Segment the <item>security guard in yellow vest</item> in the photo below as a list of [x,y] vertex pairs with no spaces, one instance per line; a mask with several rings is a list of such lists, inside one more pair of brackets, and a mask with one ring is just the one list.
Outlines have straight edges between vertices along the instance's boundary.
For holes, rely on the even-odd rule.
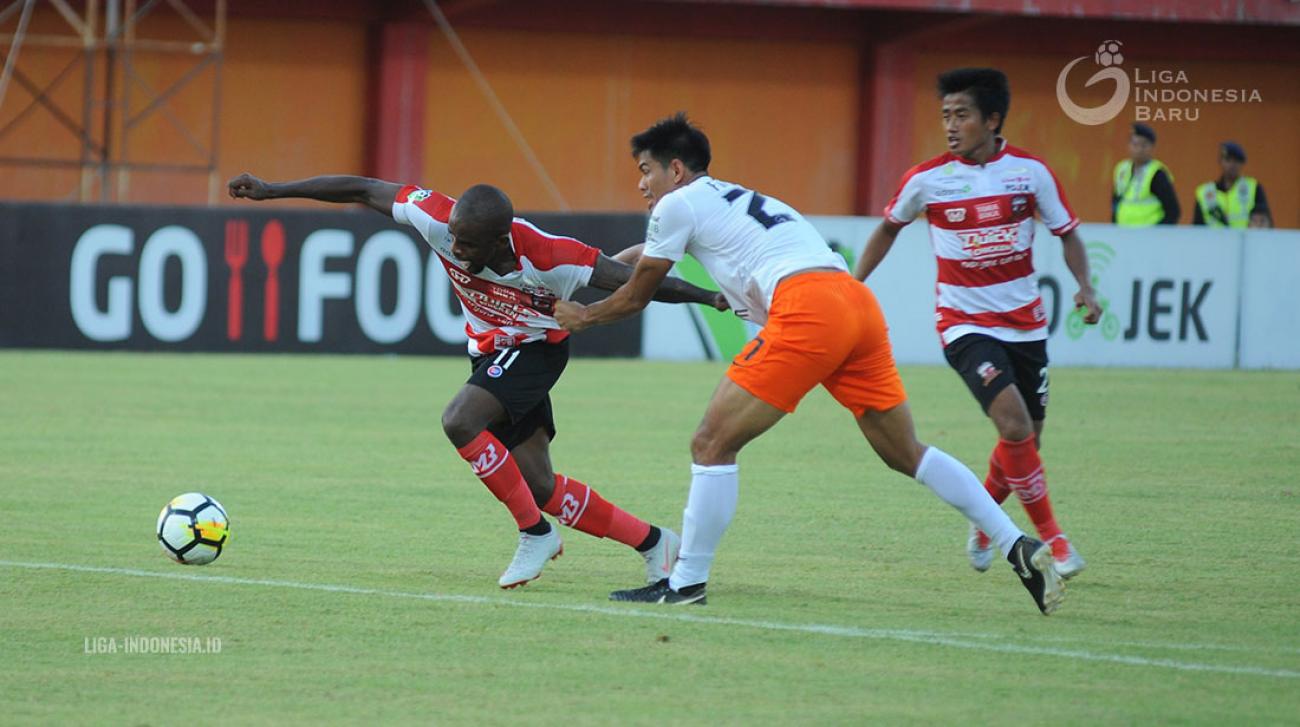
[[1119,162],[1115,167],[1112,200],[1112,222],[1122,226],[1140,227],[1161,224],[1177,224],[1180,208],[1173,186],[1172,174],[1161,161],[1151,158],[1156,138],[1154,130],[1145,124],[1134,123],[1129,143],[1130,158]]
[[1272,219],[1263,187],[1253,178],[1240,175],[1246,159],[1244,149],[1237,143],[1229,141],[1219,145],[1219,161],[1222,174],[1217,181],[1207,182],[1197,187],[1193,224],[1214,227],[1242,228],[1251,227],[1272,227]]

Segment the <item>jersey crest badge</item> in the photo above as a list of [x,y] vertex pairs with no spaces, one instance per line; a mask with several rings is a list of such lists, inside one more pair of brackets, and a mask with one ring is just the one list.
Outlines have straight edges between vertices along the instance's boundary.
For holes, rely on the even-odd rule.
[[976,371],[983,381],[983,386],[988,387],[1002,372],[990,362],[987,361],[982,363],[977,367]]

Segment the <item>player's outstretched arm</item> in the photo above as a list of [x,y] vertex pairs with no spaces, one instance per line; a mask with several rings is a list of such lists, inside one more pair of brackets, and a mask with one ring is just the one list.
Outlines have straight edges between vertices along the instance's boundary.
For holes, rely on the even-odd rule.
[[253,200],[257,201],[282,198],[302,198],[334,203],[355,203],[362,204],[391,217],[393,204],[401,185],[390,182],[365,177],[342,175],[318,176],[305,179],[275,183],[266,181],[244,172],[228,182],[228,192],[232,198]]
[[1084,322],[1093,325],[1099,321],[1103,312],[1096,298],[1091,282],[1090,269],[1085,247],[1076,230],[1072,230],[1061,237],[1065,262],[1079,285],[1079,289],[1074,298],[1075,307],[1085,309]]
[[[670,303],[697,303],[714,307],[720,310],[727,310],[726,298],[719,293],[699,287],[681,279],[669,276],[665,278],[654,292],[652,300]],[[588,285],[594,288],[611,291],[616,290],[630,279],[634,271],[633,266],[602,254],[598,258]]]
[[865,281],[868,277],[885,257],[892,247],[902,227],[886,218],[872,233],[862,254],[855,265],[854,276],[859,280]]
[[672,260],[642,255],[628,281],[619,287],[608,297],[603,300],[588,306],[570,301],[557,301],[555,305],[555,318],[564,329],[576,332],[592,326],[618,321],[638,313],[648,305],[656,291],[667,276],[673,264]]

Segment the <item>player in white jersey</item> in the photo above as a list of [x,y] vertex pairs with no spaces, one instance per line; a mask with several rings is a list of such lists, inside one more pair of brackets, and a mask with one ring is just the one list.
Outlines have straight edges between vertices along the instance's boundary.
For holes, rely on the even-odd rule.
[[[472,375],[442,413],[443,432],[491,492],[509,509],[519,529],[519,542],[514,559],[498,581],[501,588],[512,588],[537,578],[546,562],[562,553],[562,540],[541,513],[555,515],[560,523],[597,537],[609,537],[634,548],[644,557],[648,583],[665,578],[676,558],[680,540],[671,530],[658,528],[613,505],[584,483],[553,471],[548,447],[556,432],[549,393],[568,362],[568,335],[553,318],[554,305],[585,285],[611,291],[628,279],[633,269],[572,238],[553,236],[514,216],[512,204],[501,190],[487,185],[474,185],[458,200],[418,187],[353,176],[330,176],[271,184],[244,173],[228,184],[230,196],[255,200],[296,197],[332,202],[364,204],[416,229],[428,243],[447,274],[466,314]],[[716,294],[675,279],[666,281],[655,297],[668,302],[697,302],[726,307]]]
[[[992,453],[985,488],[999,504],[1014,490],[1042,537],[1052,548],[1057,571],[1066,579],[1075,576],[1086,565],[1055,520],[1038,451],[1048,402],[1047,322],[1031,257],[1036,214],[1061,241],[1065,259],[1080,288],[1073,300],[1084,312],[1083,322],[1094,325],[1102,314],[1092,289],[1086,251],[1075,229],[1079,223],[1052,171],[1040,159],[1007,144],[1000,134],[1011,97],[1006,76],[996,69],[958,69],[939,75],[938,86],[949,152],[909,169],[855,268],[855,276],[864,281],[889,251],[902,227],[924,213],[929,224],[931,243],[938,262],[936,321],[947,361],[956,369],[997,429],[999,440]],[[967,548],[972,568],[985,571],[993,559],[988,535],[972,529]]]
[[851,277],[841,259],[798,212],[780,201],[709,175],[710,152],[707,137],[678,113],[632,138],[632,150],[641,174],[640,189],[652,208],[646,242],[630,280],[605,300],[589,306],[557,302],[555,317],[566,329],[575,330],[624,318],[642,310],[677,260],[690,253],[720,285],[734,311],[764,327],[735,359],[713,396],[692,441],[692,480],[683,519],[681,554],[669,578],[642,588],[613,592],[612,600],[703,605],[706,584],[718,545],[735,512],[738,494],[737,456],[741,448],[793,411],[803,396],[819,383],[853,414],[862,433],[886,465],[921,482],[995,538],[1043,613],[1054,611],[1063,597],[1062,585],[1051,566],[1050,548],[1024,535],[986,493],[973,473],[946,453],[917,441],[903,387],[892,357],[883,316],[871,290]]

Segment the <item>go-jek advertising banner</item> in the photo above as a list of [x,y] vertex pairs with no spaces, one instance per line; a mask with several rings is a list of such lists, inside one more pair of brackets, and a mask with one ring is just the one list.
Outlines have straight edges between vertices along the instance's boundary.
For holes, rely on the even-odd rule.
[[[1049,355],[1055,365],[1228,368],[1300,368],[1300,309],[1286,293],[1300,264],[1300,232],[1261,230],[1242,231],[1187,227],[1120,228],[1110,225],[1082,225],[1078,229],[1089,257],[1093,286],[1104,311],[1098,325],[1086,325],[1072,298],[1079,287],[1063,258],[1060,241],[1039,224],[1036,230],[1034,258],[1049,331]],[[896,359],[902,364],[944,364],[934,318],[936,266],[924,221],[903,228],[888,255],[868,280],[885,312]],[[719,314],[655,304],[645,318],[643,350],[646,357],[673,359],[730,358],[757,329]],[[879,218],[811,217],[811,221],[851,268]],[[678,268],[682,277],[707,285],[707,278],[689,258]]]
[[1034,258],[1049,323],[1049,357],[1058,364],[1231,368],[1235,365],[1239,296],[1240,235],[1229,231],[1190,228],[1177,230],[1174,236],[1153,235],[1152,230],[1084,225],[1078,229],[1088,253],[1094,288],[1103,313],[1098,325],[1083,324],[1083,312],[1072,305],[1077,283],[1065,264],[1059,240],[1039,225]]

